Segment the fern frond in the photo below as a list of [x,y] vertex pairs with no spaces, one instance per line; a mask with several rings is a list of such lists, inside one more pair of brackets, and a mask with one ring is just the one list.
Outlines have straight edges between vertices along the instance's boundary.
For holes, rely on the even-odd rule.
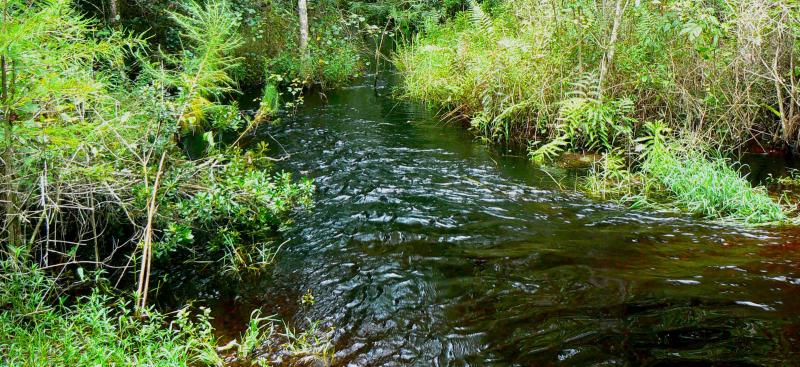
[[492,18],[484,11],[480,5],[476,0],[472,0],[470,4],[471,4],[471,19],[474,24],[479,27],[482,31],[490,33],[494,33],[494,26]]
[[568,144],[568,137],[565,135],[560,135],[549,142],[537,148],[536,147],[537,142],[532,143],[529,147],[529,156],[531,160],[537,163],[540,163],[546,160],[553,159],[562,153]]

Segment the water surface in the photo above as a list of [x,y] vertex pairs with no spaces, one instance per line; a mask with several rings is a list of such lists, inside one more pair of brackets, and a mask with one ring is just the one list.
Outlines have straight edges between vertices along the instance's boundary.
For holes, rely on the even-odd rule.
[[[682,215],[631,210],[574,193],[574,173],[563,169],[540,170],[521,157],[498,154],[459,128],[444,123],[420,106],[395,100],[385,85],[376,92],[367,83],[328,94],[326,101],[311,95],[297,114],[262,132],[259,138],[269,142],[276,155],[290,154],[292,158],[280,164],[283,169],[314,179],[317,187],[315,208],[299,214],[284,234],[287,240],[272,274],[253,280],[230,302],[275,309],[296,320],[313,319],[335,327],[336,363],[343,366],[564,366],[783,365],[800,365],[800,238],[790,229],[750,229],[725,226]],[[299,299],[309,290],[316,297],[314,305],[301,305]]]

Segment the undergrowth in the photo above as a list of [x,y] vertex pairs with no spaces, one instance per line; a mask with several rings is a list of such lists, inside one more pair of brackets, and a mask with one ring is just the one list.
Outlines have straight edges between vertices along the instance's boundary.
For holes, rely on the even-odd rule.
[[673,137],[663,123],[656,121],[645,124],[646,135],[636,140],[640,151],[635,163],[630,165],[619,151],[607,153],[592,167],[590,174],[585,180],[584,187],[588,192],[602,197],[618,199],[636,205],[662,203],[708,218],[753,224],[775,223],[785,221],[787,217],[781,205],[771,198],[764,187],[753,187],[727,159],[705,153],[706,149],[698,147],[685,138]]
[[[698,2],[674,0],[660,2],[507,0],[492,8],[472,1],[471,8],[445,23],[430,28],[399,49],[394,59],[404,78],[401,93],[406,98],[423,101],[449,118],[465,120],[481,139],[492,143],[528,145],[531,160],[541,164],[567,151],[604,154],[584,187],[601,196],[664,199],[695,214],[749,223],[777,222],[787,218],[781,208],[762,188],[755,188],[724,158],[754,139],[792,147],[798,140],[797,76],[792,62],[800,53],[795,41],[800,31],[800,8],[795,3],[769,0],[740,0],[729,2]],[[648,147],[639,137],[652,133],[648,121],[657,121],[662,130],[673,130],[663,148]]]
[[[54,279],[41,270],[33,268],[11,270],[12,263],[2,262],[0,276],[0,352],[0,365],[10,366],[221,366],[234,362],[238,365],[264,366],[280,359],[277,354],[295,361],[333,361],[333,347],[329,339],[330,335],[313,322],[306,330],[298,331],[272,317],[262,317],[258,310],[254,311],[239,337],[221,347],[211,322],[210,309],[186,307],[170,313],[162,313],[150,307],[143,318],[136,315],[130,303],[100,287],[92,289],[87,296],[66,297]],[[105,280],[99,278],[94,280],[104,284]]]
[[[220,365],[222,361],[215,351],[215,339],[207,312],[192,316],[186,308],[172,317],[151,310],[146,318],[137,318],[129,304],[103,294],[97,289],[73,303],[63,296],[53,303],[54,293],[58,293],[57,284],[40,270],[26,269],[25,271],[5,272],[0,276],[0,304],[4,309],[0,316],[0,360],[3,365],[14,366],[129,366],[140,365],[163,366]],[[3,262],[3,270],[8,270],[9,263]]]

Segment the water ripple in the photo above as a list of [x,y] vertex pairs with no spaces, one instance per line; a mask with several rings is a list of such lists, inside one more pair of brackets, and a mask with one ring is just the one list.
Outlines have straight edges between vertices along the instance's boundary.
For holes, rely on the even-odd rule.
[[344,366],[668,365],[721,363],[727,365],[782,365],[781,361],[800,360],[800,234],[790,230],[746,229],[698,220],[679,213],[628,210],[620,205],[589,199],[578,193],[560,190],[550,176],[556,177],[564,187],[574,187],[576,172],[561,169],[556,175],[542,173],[523,159],[498,155],[455,127],[442,126],[423,108],[378,96],[369,88],[351,88],[330,94],[328,104],[310,98],[298,117],[284,117],[284,124],[268,127],[271,137],[293,156],[280,167],[314,179],[318,188],[315,208],[299,214],[285,234],[291,240],[280,256],[273,275],[263,282],[298,296],[311,288],[317,303],[295,311],[296,320],[317,319],[336,327],[337,364]]

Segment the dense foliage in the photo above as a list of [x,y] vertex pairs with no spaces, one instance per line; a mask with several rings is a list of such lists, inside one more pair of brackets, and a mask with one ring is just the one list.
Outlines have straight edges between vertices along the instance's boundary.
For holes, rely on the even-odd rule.
[[[568,150],[610,153],[619,148],[626,168],[643,161],[637,140],[647,135],[644,126],[649,121],[664,121],[683,146],[692,146],[695,165],[666,168],[671,171],[692,171],[701,166],[726,177],[727,183],[740,180],[737,170],[725,169],[707,157],[707,147],[714,147],[714,156],[739,151],[749,144],[771,144],[796,150],[800,120],[797,82],[800,72],[794,61],[800,54],[796,40],[800,33],[800,8],[795,2],[754,0],[728,1],[548,1],[510,0],[491,8],[474,3],[471,10],[440,26],[433,27],[400,50],[395,60],[405,76],[404,95],[448,110],[450,116],[466,118],[478,133],[489,141],[530,144],[531,159],[540,162]],[[689,210],[714,216],[729,209],[710,195],[686,195],[674,180],[662,179],[662,190],[672,191]],[[755,194],[744,181],[739,189],[726,193],[731,201],[756,199],[752,205],[767,206],[772,214],[776,205],[762,194]],[[735,211],[730,214],[747,221],[759,222],[780,219],[782,215],[751,215]],[[712,210],[694,200],[711,201]]]
[[[153,259],[202,260],[234,273],[267,266],[274,256],[273,235],[292,210],[308,204],[313,187],[310,181],[296,181],[289,174],[272,172],[266,144],[246,151],[236,144],[223,144],[221,136],[250,128],[256,122],[240,112],[236,104],[222,103],[235,88],[235,71],[242,60],[237,54],[243,44],[236,19],[227,3],[214,1],[203,4],[189,1],[163,15],[179,26],[180,48],[173,51],[149,47],[145,40],[82,16],[71,1],[4,1],[0,48],[2,91],[0,120],[4,128],[0,141],[3,154],[5,216],[2,288],[3,363],[34,365],[92,365],[98,363],[183,365],[199,362],[216,364],[215,340],[205,321],[195,325],[186,315],[177,317],[178,329],[166,328],[166,319],[146,305]],[[128,307],[129,302],[94,291],[87,298],[65,302],[64,288],[39,269],[56,270],[62,285],[72,279],[79,290],[91,271],[102,284],[113,276],[138,284],[135,307]],[[187,154],[199,145],[202,152],[198,157]]]
[[[280,229],[291,221],[292,212],[311,206],[314,183],[275,170],[268,143],[243,144],[246,135],[284,108],[290,112],[303,102],[303,93],[343,86],[355,77],[379,71],[386,45],[401,42],[394,60],[403,77],[403,95],[441,109],[452,119],[464,119],[485,141],[527,145],[531,159],[540,165],[568,150],[599,153],[584,186],[592,193],[647,205],[667,199],[694,213],[755,224],[785,221],[788,212],[761,188],[753,188],[724,156],[752,144],[769,144],[796,151],[800,137],[799,68],[800,5],[780,0],[693,1],[414,0],[314,1],[266,0],[40,0],[5,0],[0,15],[0,149],[2,156],[0,280],[0,365],[221,365],[233,359],[242,364],[267,364],[264,350],[279,344],[293,358],[312,363],[329,361],[332,348],[324,331],[295,332],[255,313],[240,339],[220,348],[206,310],[183,308],[172,314],[154,309],[147,300],[152,274],[167,273],[174,264],[203,264],[225,279],[265,269],[275,260]],[[243,112],[235,101],[244,84],[262,88],[259,108],[253,115]]]
[[[6,129],[2,143],[14,149],[6,168],[8,190],[3,194],[16,200],[22,235],[11,240],[14,246],[25,246],[24,257],[38,251],[43,265],[48,265],[48,256],[54,249],[63,254],[75,254],[84,245],[97,242],[108,227],[133,225],[134,234],[123,242],[134,246],[142,236],[169,237],[169,228],[203,229],[214,223],[216,235],[242,227],[275,228],[280,222],[280,216],[299,204],[307,203],[310,183],[295,184],[289,176],[269,174],[269,158],[261,151],[222,146],[218,135],[250,124],[235,106],[218,102],[234,85],[228,72],[240,60],[231,54],[239,42],[223,2],[203,6],[190,2],[181,13],[172,13],[176,22],[182,26],[185,49],[181,53],[149,55],[139,40],[115,32],[100,40],[92,37],[93,23],[80,18],[67,1],[51,1],[38,6],[9,6],[11,21],[1,36],[15,89],[4,102]],[[190,159],[184,152],[191,141],[186,137],[199,134],[204,137],[205,152],[201,158]],[[124,54],[137,59],[138,74],[120,72]],[[98,262],[116,249],[93,249]],[[60,228],[86,228],[76,237],[71,231],[56,231]],[[196,251],[214,250],[203,244]],[[163,252],[175,250],[165,243]]]
[[[227,0],[227,20],[236,27],[240,42],[231,54],[242,59],[232,70],[231,76],[243,84],[257,85],[264,82],[265,73],[279,75],[288,83],[294,80],[308,84],[317,83],[332,87],[341,85],[360,73],[366,65],[360,51],[365,47],[360,36],[377,31],[367,23],[365,18],[339,5],[337,1],[312,1],[308,10],[310,21],[309,55],[304,55],[299,51],[296,1],[280,0],[261,1],[247,0]],[[117,0],[113,1],[87,1],[81,3],[83,9],[112,24],[147,35],[152,42],[167,50],[176,51],[183,47],[178,21],[164,15],[181,7],[181,2],[160,0],[152,1]],[[115,4],[112,12],[111,2]]]

